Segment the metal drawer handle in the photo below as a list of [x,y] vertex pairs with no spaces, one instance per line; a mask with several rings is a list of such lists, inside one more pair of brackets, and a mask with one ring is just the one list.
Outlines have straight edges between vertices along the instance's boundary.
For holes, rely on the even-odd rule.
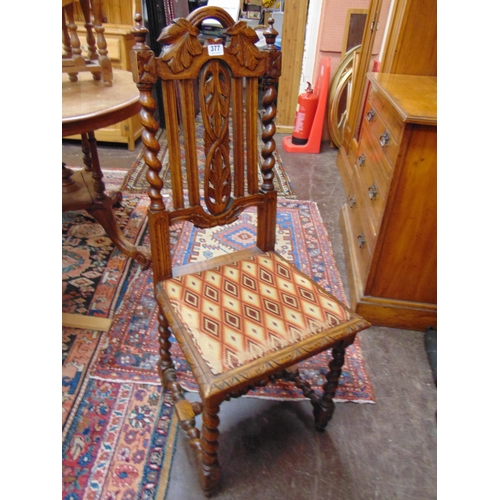
[[375,113],[372,107],[366,114],[366,118],[369,123],[374,117],[375,115]]
[[388,142],[389,142],[390,136],[387,130],[380,136],[379,141],[380,145],[383,147],[387,146]]
[[349,197],[348,201],[350,208],[353,208],[356,204],[356,197],[354,196],[350,196],[352,197]]
[[374,183],[368,188],[369,196],[370,200],[375,200],[378,193],[378,190],[376,184]]
[[366,242],[364,234],[361,234],[357,236],[357,237],[359,248],[364,248]]
[[363,166],[365,162],[365,158],[364,154],[362,154],[358,157],[357,164],[358,162],[358,166]]

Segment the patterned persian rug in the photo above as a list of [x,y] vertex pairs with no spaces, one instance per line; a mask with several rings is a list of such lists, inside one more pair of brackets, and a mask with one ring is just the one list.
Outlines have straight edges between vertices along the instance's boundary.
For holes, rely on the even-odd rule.
[[[157,325],[157,309],[153,295],[151,268],[142,272],[139,266],[116,249],[94,220],[83,212],[66,212],[63,217],[63,311],[114,319],[109,332],[63,328],[62,383],[63,465],[63,499],[104,498],[165,498],[178,427],[170,396],[162,391],[156,369],[158,356]],[[307,201],[280,199],[276,250],[347,303],[324,225],[315,204]],[[175,264],[187,263],[190,253],[195,261],[247,247],[255,241],[255,212],[248,210],[232,226],[202,231],[185,224],[175,225],[173,235]],[[359,343],[355,342],[348,350],[336,400],[341,402],[374,403],[373,391],[365,370]],[[118,223],[129,240],[137,244],[149,245],[146,217],[149,200],[146,196],[124,191],[123,202],[115,211]],[[302,394],[290,383],[261,388],[245,396],[285,400],[303,400]],[[301,371],[315,388],[321,388],[329,359],[326,353],[301,364]],[[176,342],[174,338],[172,351],[180,382],[186,390],[196,390],[196,383]],[[125,172],[107,171],[104,176],[109,191],[120,184]]]
[[[145,162],[142,151],[123,183],[122,191],[141,193],[145,193],[149,187],[146,177],[148,167]],[[296,198],[289,179],[283,167],[281,158],[276,150],[274,153],[275,162],[275,166],[273,170],[275,175],[274,180],[274,186],[279,196],[290,198]],[[160,129],[157,136],[161,148],[158,154],[158,157],[162,164],[162,168],[160,175],[164,183],[164,192],[166,193],[171,187],[168,162],[169,155],[168,150],[165,129]],[[199,160],[204,158],[204,148],[200,138],[197,144],[197,152]],[[200,183],[202,183],[204,178],[204,170],[200,167]],[[259,179],[259,184],[262,183],[262,176],[259,169],[258,173]],[[202,138],[202,133],[197,135]]]

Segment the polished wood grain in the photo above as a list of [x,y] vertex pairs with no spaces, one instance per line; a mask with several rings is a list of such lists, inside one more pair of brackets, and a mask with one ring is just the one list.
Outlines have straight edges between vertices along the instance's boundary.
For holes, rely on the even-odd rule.
[[[134,21],[134,15],[138,12],[142,13],[142,4],[140,0],[101,0],[103,22],[107,24],[122,24],[131,27]],[[84,22],[85,18],[81,8],[77,1],[75,4],[75,20],[78,22]],[[63,0],[67,2],[72,0]]]
[[357,61],[357,65],[352,84],[350,108],[353,110],[348,113],[343,137],[344,143],[341,149],[347,155],[351,148],[351,142],[356,143],[357,133],[357,128],[360,119],[359,112],[363,104],[366,87],[365,76],[369,68],[373,47],[377,32],[374,28],[378,23],[383,1],[388,0],[371,0],[364,28],[362,43],[362,48]]
[[[342,211],[342,226],[346,244],[350,286],[353,308],[374,324],[378,325],[421,330],[437,325],[437,120],[436,109],[437,81],[435,77],[382,74],[367,74],[371,87],[364,111],[358,154],[365,158],[361,165],[355,165],[348,191],[348,200],[355,199],[355,203],[347,202]],[[391,122],[394,128],[401,126],[401,137],[393,144],[390,133],[389,144],[382,146],[376,133],[387,128]],[[387,179],[388,191],[382,198],[370,197],[371,174],[378,179],[378,187]],[[379,120],[380,126],[374,129],[366,117],[370,113]],[[357,171],[363,172],[357,177]]]
[[62,136],[65,137],[106,127],[136,114],[140,111],[139,94],[130,72],[121,70],[114,70],[114,85],[112,90],[104,87],[101,82],[94,80],[90,74],[82,74],[77,82],[70,82],[62,74]]
[[[108,54],[112,64],[113,71],[120,70],[130,71],[130,52],[134,43],[133,37],[130,31],[132,23],[132,18],[130,14],[130,24],[114,24],[106,23],[106,38]],[[125,143],[130,151],[135,149],[137,140],[140,136],[142,131],[140,120],[138,115],[133,115],[124,120],[110,125],[95,131],[96,139],[100,142]],[[85,50],[86,40],[86,28],[81,24],[77,24],[77,31],[83,51]],[[79,140],[79,135],[67,136],[68,139]]]
[[[419,75],[390,74],[382,73],[368,73],[367,77],[369,81],[380,83],[377,87],[390,104],[394,110],[401,118],[402,122],[408,122],[436,126],[437,122],[437,79]],[[413,90],[408,92],[409,86]]]
[[[393,0],[390,21],[386,29],[386,38],[381,63],[380,73],[407,75],[432,76],[437,76],[437,0]],[[359,142],[360,125],[367,95],[367,82],[366,75],[369,70],[369,61],[373,44],[373,35],[368,26],[373,20],[377,25],[377,17],[385,0],[371,0],[368,18],[364,33],[358,75],[353,84],[351,107],[344,133],[344,143],[339,150],[337,164],[344,186],[348,187],[352,174],[352,166],[355,161]]]
[[104,127],[130,117],[140,110],[139,93],[134,83],[130,72],[117,70],[113,87],[104,87],[101,82],[94,80],[90,74],[82,74],[77,82],[68,82],[63,75],[62,88],[62,137],[81,134],[84,169],[75,171],[63,164],[62,173],[62,211],[75,210],[87,210],[104,228],[109,237],[117,247],[128,256],[138,261],[143,268],[150,264],[150,252],[148,248],[134,246],[125,237],[114,217],[113,206],[121,201],[121,192],[107,195],[100,163],[94,130]]
[[307,16],[308,2],[301,0],[287,0],[283,20],[282,44],[283,58],[283,73],[287,76],[280,81],[280,89],[277,106],[277,127],[279,132],[284,133],[288,133],[292,132],[295,118],[297,99],[300,92],[299,86],[302,68],[302,64]]
[[[175,20],[161,31],[159,41],[165,46],[158,56],[146,45],[147,30],[138,14],[133,32],[136,41],[132,54],[134,78],[140,93],[144,156],[148,169],[150,207],[148,216],[155,294],[159,307],[159,336],[160,352],[158,370],[162,384],[171,394],[180,423],[195,454],[201,486],[207,497],[215,492],[221,476],[221,468],[218,461],[220,404],[226,400],[243,395],[257,386],[263,386],[280,378],[293,381],[312,402],[316,429],[322,431],[332,417],[334,409],[332,400],[337,387],[346,347],[354,341],[357,332],[370,325],[351,311],[346,322],[319,332],[222,373],[214,373],[202,356],[193,338],[163,290],[165,280],[243,261],[263,252],[274,252],[276,235],[277,195],[273,183],[278,81],[281,74],[282,55],[275,45],[277,34],[271,18],[264,34],[267,44],[261,51],[255,46],[259,36],[244,22],[234,22],[224,10],[216,7],[203,7],[192,12],[189,16]],[[233,223],[247,207],[257,207],[257,234],[256,247],[194,264],[172,268],[170,233],[172,224],[182,221],[203,229]],[[159,174],[162,166],[158,158],[159,144],[156,138],[159,126],[154,117],[157,109],[153,89],[160,79],[163,93],[172,185],[172,206],[168,210],[162,195],[163,182]],[[200,402],[189,403],[177,381],[170,351],[172,334],[176,338],[199,385]],[[297,363],[325,350],[331,350],[332,356],[322,394],[317,394],[297,370]],[[216,18],[225,28],[225,39],[208,39],[201,37],[198,27],[205,18]],[[204,155],[198,156],[194,104],[195,80],[198,84]],[[258,151],[258,119],[261,123],[263,147]],[[204,182],[200,182],[199,161],[204,163]],[[259,87],[263,90],[261,118],[259,112]],[[195,415],[201,415],[201,430],[196,427]],[[258,182],[258,168],[262,174],[262,184]]]
[[386,46],[381,63],[381,72],[395,74],[430,76],[437,76],[437,0],[398,0],[393,7],[392,21],[386,36]]
[[80,314],[66,313],[62,313],[62,327],[94,330],[107,332],[110,328],[112,323],[112,319],[107,318],[93,317]]

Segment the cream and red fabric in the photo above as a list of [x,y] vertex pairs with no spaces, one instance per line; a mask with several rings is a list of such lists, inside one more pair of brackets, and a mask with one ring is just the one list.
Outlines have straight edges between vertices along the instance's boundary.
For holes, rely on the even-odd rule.
[[182,276],[163,281],[162,286],[174,310],[193,339],[202,357],[215,376],[254,360],[270,352],[284,348],[291,344],[350,320],[350,315],[341,304],[333,299],[313,281],[297,271],[293,265],[272,253],[264,253],[246,260],[208,270]]

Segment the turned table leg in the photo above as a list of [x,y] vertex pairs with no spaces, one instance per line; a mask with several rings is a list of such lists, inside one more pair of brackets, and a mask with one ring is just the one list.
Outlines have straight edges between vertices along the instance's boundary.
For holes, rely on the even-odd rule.
[[67,168],[65,163],[63,161],[62,166],[62,193],[69,193],[78,191],[81,187],[72,178],[74,172],[71,169]]
[[137,247],[131,244],[124,236],[116,221],[113,211],[112,206],[121,200],[121,192],[119,195],[119,199],[111,198],[106,195],[104,182],[97,149],[97,145],[94,132],[88,132],[88,146],[90,150],[90,155],[92,171],[92,177],[94,181],[94,190],[96,197],[96,205],[86,210],[102,225],[109,237],[118,248],[128,256],[139,262],[142,268],[147,267],[151,261],[150,250],[144,247]]
[[85,169],[78,173],[79,184],[72,179],[74,172],[63,164],[62,180],[63,184],[63,210],[85,210],[101,224],[116,247],[126,255],[137,261],[144,270],[151,262],[151,256],[149,248],[133,245],[126,239],[115,218],[113,207],[122,200],[122,195],[119,191],[111,196],[106,195],[103,175],[100,164],[95,136],[93,132],[82,134],[82,150],[84,158]]
[[115,218],[112,207],[114,201],[109,198],[107,201],[100,206],[96,206],[86,209],[104,228],[108,236],[119,250],[139,263],[142,268],[146,268],[151,262],[151,257],[149,249],[145,247],[137,246],[132,245],[124,236]]

